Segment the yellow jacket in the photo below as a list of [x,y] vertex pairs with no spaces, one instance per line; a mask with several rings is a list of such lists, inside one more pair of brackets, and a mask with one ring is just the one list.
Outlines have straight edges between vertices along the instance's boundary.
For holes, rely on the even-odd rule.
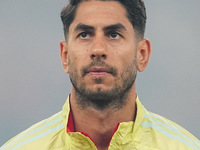
[[[183,128],[171,121],[165,118],[155,114],[147,111],[140,102],[138,97],[136,101],[137,105],[137,114],[135,122],[132,121],[128,122],[119,123],[118,127],[111,140],[109,145],[108,150],[200,150],[200,141]],[[89,137],[81,133],[71,131],[73,124],[68,121],[73,120],[70,110],[69,100],[67,100],[63,107],[62,111],[32,126],[26,130],[16,136],[9,141],[0,148],[0,150],[95,150],[97,149],[95,145]]]

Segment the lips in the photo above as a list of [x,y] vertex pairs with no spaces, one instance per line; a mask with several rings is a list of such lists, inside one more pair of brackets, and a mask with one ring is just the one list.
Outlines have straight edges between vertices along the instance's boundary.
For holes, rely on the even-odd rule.
[[89,72],[107,72],[108,74],[108,70],[104,68],[95,68],[97,67],[89,69]]
[[92,61],[89,65],[85,66],[81,69],[82,75],[83,77],[87,75],[93,75],[98,76],[107,75],[109,74],[113,76],[117,76],[117,68],[116,68],[113,66],[109,65],[102,60],[100,59],[101,60],[95,59],[97,60]]
[[91,68],[88,70],[88,74],[89,74],[93,76],[103,76],[108,74],[110,72],[105,68],[101,68],[93,67],[95,68]]

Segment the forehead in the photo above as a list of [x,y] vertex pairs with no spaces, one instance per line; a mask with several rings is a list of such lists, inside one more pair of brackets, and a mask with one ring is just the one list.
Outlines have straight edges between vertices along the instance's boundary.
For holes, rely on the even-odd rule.
[[77,9],[75,18],[71,25],[70,24],[69,32],[75,28],[78,24],[86,24],[92,26],[96,28],[98,27],[102,27],[108,26],[112,24],[116,24],[119,23],[123,24],[126,28],[132,28],[132,26],[126,15],[126,10],[119,2],[115,1],[97,1],[91,0],[93,1],[84,1],[80,3]]

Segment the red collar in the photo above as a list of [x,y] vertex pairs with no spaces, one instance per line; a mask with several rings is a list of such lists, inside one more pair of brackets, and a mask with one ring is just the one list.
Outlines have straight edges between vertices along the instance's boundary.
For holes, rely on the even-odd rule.
[[74,132],[74,125],[73,116],[71,110],[70,110],[68,118],[67,129],[67,133],[72,132]]

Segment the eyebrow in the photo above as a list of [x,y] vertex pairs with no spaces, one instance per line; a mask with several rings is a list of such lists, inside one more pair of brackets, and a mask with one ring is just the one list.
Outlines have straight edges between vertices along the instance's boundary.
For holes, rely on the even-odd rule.
[[116,23],[118,24],[114,24],[104,27],[103,30],[106,31],[115,30],[113,31],[123,30],[127,31],[127,30],[124,25],[120,24],[122,23]]
[[[127,31],[127,30],[124,25],[120,24],[122,23],[118,23],[116,24],[112,24],[105,27],[102,29],[105,31],[116,30],[114,31],[119,30],[123,30]],[[77,25],[74,30],[76,31],[83,30],[94,30],[96,29],[92,26],[80,23],[80,24]]]
[[76,31],[83,30],[95,30],[94,27],[89,25],[83,24],[82,25],[81,23],[77,25],[74,30]]

